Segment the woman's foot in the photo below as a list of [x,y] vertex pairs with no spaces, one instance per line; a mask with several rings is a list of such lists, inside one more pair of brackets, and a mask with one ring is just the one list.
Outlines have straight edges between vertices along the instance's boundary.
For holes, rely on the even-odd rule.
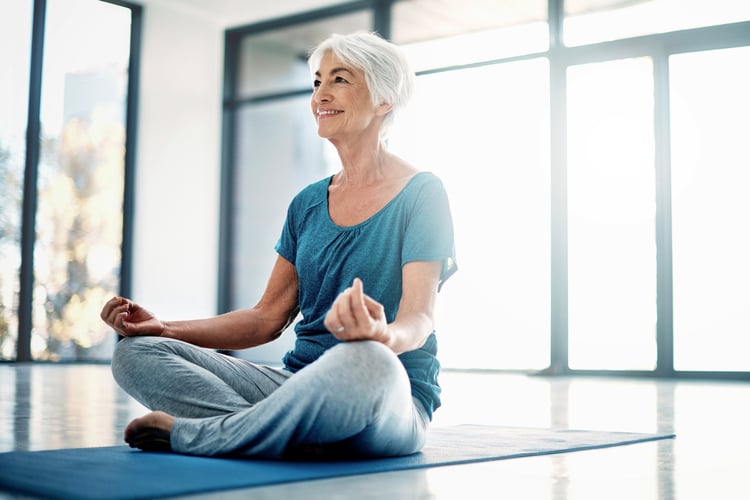
[[167,451],[171,450],[170,435],[175,418],[167,413],[159,411],[155,411],[144,416],[133,420],[125,429],[125,440],[131,447],[140,449],[146,451]]

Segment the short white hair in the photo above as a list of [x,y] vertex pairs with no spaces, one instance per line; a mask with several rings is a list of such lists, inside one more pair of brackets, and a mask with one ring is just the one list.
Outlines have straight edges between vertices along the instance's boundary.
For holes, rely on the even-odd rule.
[[410,64],[402,50],[394,44],[385,40],[376,33],[370,32],[356,32],[347,35],[333,34],[321,43],[311,52],[308,62],[312,74],[318,71],[322,60],[327,52],[331,51],[339,60],[363,71],[366,83],[374,105],[389,104],[393,106],[392,110],[385,116],[381,131],[383,137],[393,122],[397,112],[404,108],[413,94],[415,76]]

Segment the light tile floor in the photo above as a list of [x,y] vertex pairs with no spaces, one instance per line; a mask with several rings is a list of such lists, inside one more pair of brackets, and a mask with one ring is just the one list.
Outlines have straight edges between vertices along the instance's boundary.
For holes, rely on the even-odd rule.
[[[554,500],[583,499],[663,500],[750,499],[750,432],[750,383],[730,382],[662,381],[623,378],[529,377],[523,375],[445,372],[440,380],[444,390],[444,406],[435,413],[434,426],[468,423],[533,427],[545,427],[677,433],[676,439],[596,450],[447,467],[366,475],[256,488],[189,497],[195,499],[382,499],[473,499],[478,498]],[[0,364],[0,451],[50,449],[121,444],[122,428],[133,418],[146,411],[115,386],[107,365]],[[0,493],[0,499],[19,498]]]

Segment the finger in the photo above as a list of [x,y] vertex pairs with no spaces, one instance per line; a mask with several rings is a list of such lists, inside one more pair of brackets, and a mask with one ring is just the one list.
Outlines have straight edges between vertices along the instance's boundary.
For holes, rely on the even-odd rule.
[[114,297],[106,302],[102,309],[100,316],[102,320],[106,321],[111,316],[112,312],[115,308],[121,304],[120,297]]
[[352,330],[356,328],[357,323],[352,311],[353,291],[350,287],[348,289],[341,293],[336,303],[338,318],[341,325],[346,329]]
[[339,315],[339,312],[341,300],[341,294],[333,304],[330,309],[326,316],[324,323],[327,329],[333,334],[338,337],[339,334],[343,332],[345,328]]
[[363,291],[363,283],[359,278],[355,278],[353,285],[350,304],[353,318],[354,318],[358,325],[367,325],[370,319],[365,302],[365,295]]
[[329,310],[324,319],[324,325],[332,334],[337,325],[334,305]]
[[355,278],[352,285],[351,289],[354,296],[357,301],[363,303],[364,292],[363,289],[363,281],[359,278]]
[[118,297],[114,299],[113,300],[113,310],[118,310],[125,311],[129,310],[131,303],[128,299],[122,297]]
[[105,314],[103,312],[103,320],[111,326],[115,326],[121,323],[123,317],[127,315],[128,311],[128,307],[127,303],[116,306],[112,308]]
[[128,302],[116,310],[111,324],[115,330],[116,330],[121,334],[127,336],[137,333],[138,323],[130,320],[132,313]]

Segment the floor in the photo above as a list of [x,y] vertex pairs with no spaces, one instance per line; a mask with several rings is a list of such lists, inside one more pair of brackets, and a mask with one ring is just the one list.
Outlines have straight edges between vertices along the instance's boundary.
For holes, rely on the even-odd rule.
[[[444,406],[436,412],[433,426],[473,423],[499,425],[677,433],[676,439],[595,450],[491,462],[348,477],[234,491],[220,494],[190,496],[192,500],[213,499],[379,499],[462,499],[489,498],[546,500],[589,499],[665,500],[750,499],[750,432],[750,384],[737,382],[655,381],[648,379],[544,377],[509,374],[475,374],[446,371],[440,380],[444,390]],[[122,430],[129,420],[146,411],[116,387],[106,365],[0,365],[0,451],[53,449],[68,447],[107,446],[121,443]],[[0,500],[20,497],[0,493]]]

